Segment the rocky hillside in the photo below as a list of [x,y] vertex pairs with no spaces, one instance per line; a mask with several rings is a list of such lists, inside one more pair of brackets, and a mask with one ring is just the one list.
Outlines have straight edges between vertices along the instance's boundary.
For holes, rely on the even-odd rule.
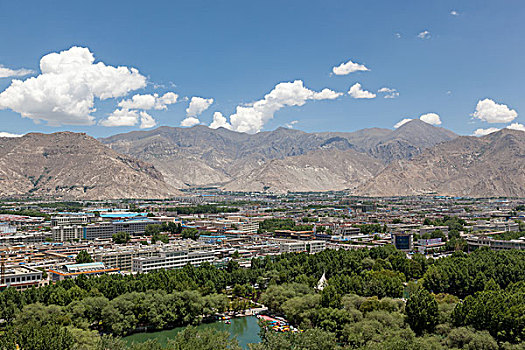
[[442,195],[483,197],[488,196],[508,196],[525,197],[525,132],[513,130],[504,129],[498,132],[481,137],[462,136],[452,141],[440,144],[427,150],[420,155],[410,160],[401,160],[393,162],[375,177],[359,188],[359,193],[364,195],[379,196],[395,196],[429,194],[435,193]]
[[303,155],[271,160],[256,168],[246,175],[235,179],[224,186],[224,190],[237,191],[269,191],[273,192],[314,191],[349,190],[353,191],[358,186],[368,179],[372,178],[375,174],[383,168],[383,163],[365,154],[353,150],[321,149]]
[[[271,131],[258,133],[253,135],[235,132],[221,128],[215,130],[204,126],[197,126],[190,128],[161,127],[150,131],[138,131],[100,139],[115,151],[149,162],[162,172],[167,183],[178,188],[206,185],[218,185],[228,189],[243,190],[242,186],[246,184],[245,192],[254,188],[264,188],[280,191],[294,190],[317,191],[346,188],[352,188],[377,172],[379,163],[387,163],[392,160],[409,158],[420,153],[427,147],[455,138],[455,134],[447,130],[435,127],[415,119],[395,130],[372,128],[349,133],[338,132],[318,133],[307,133],[297,130],[281,128]],[[322,168],[331,175],[322,180],[308,181],[311,169],[317,168],[318,162],[317,158],[308,154],[327,149],[332,149],[346,152],[334,154],[334,162],[323,161]],[[335,175],[340,173],[342,158],[346,164],[360,165],[361,171],[345,177],[346,181]],[[284,172],[284,168],[293,170],[294,175]]]
[[118,153],[105,146],[95,139],[85,134],[66,132],[49,134],[31,133],[19,138],[0,138],[0,196],[28,196],[89,199],[128,198],[162,198],[178,194],[178,191],[164,182],[163,175],[150,164]]
[[214,185],[230,191],[263,191],[280,192],[346,190],[354,194],[377,196],[394,196],[432,194],[481,197],[488,196],[525,196],[525,132],[511,130],[504,130],[479,138],[458,135],[414,119],[395,130],[372,128],[349,133],[338,132],[310,133],[282,128],[253,135],[235,132],[221,128],[216,130],[201,126],[186,129],[166,127],[117,135],[99,141],[84,134],[65,132],[50,134],[29,134],[19,138],[0,138],[0,196],[24,196],[90,199],[123,198],[162,198],[180,194],[176,188],[205,185]]

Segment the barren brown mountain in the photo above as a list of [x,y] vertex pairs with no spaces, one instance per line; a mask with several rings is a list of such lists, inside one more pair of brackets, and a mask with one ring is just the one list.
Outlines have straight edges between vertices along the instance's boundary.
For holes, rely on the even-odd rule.
[[437,145],[411,160],[400,160],[392,163],[374,178],[360,188],[358,192],[363,195],[380,196],[398,196],[428,194],[481,197],[508,196],[525,197],[525,132],[513,130],[504,129],[480,138],[469,136],[463,136],[451,141]]
[[[213,129],[203,126],[188,128],[161,127],[153,130],[132,132],[100,139],[115,151],[149,162],[162,172],[167,183],[178,188],[191,186],[214,185],[230,190],[246,191],[265,190],[281,192],[288,191],[322,191],[354,188],[381,170],[381,163],[385,164],[395,159],[411,158],[438,143],[454,139],[457,135],[450,131],[430,125],[419,120],[414,120],[395,130],[374,128],[345,133],[341,132],[309,133],[297,130],[281,128],[271,131],[258,133],[253,135],[231,131],[223,128]],[[339,152],[319,152],[327,149],[333,149]]]
[[179,192],[164,182],[162,174],[149,164],[118,153],[108,148],[92,137],[79,133],[59,132],[50,134],[31,133],[19,138],[0,138],[0,196],[30,196],[62,198],[97,199],[120,198],[160,198],[178,194]]

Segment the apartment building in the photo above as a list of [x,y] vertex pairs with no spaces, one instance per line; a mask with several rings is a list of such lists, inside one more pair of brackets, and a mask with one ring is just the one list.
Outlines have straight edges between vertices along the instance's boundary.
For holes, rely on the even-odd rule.
[[4,235],[16,233],[17,229],[17,227],[8,223],[6,223],[0,222],[0,235]]
[[87,215],[72,215],[68,216],[55,216],[51,218],[51,223],[52,227],[59,226],[85,225],[89,223],[89,220]]
[[480,221],[471,227],[473,231],[494,231],[515,232],[519,232],[519,224],[513,221]]
[[469,251],[473,251],[481,247],[488,247],[493,250],[498,250],[521,249],[525,249],[525,237],[521,237],[520,239],[510,240],[498,240],[491,237],[485,236],[471,236],[466,239]]
[[97,251],[92,254],[93,260],[97,262],[102,262],[106,266],[112,268],[116,268],[123,271],[132,271],[133,263],[133,258],[144,257],[150,257],[158,255],[158,249],[155,247],[137,248],[139,247],[119,247],[119,248],[108,250],[103,250]]
[[326,249],[326,241],[320,240],[313,240],[309,241],[288,241],[280,243],[280,253],[293,253],[308,252],[311,254],[315,254],[322,251]]
[[147,273],[153,271],[168,269],[176,269],[181,268],[188,264],[195,266],[199,266],[204,262],[214,263],[215,259],[215,251],[198,251],[176,250],[174,251],[165,251],[156,256],[132,258],[132,272],[141,273]]
[[0,277],[0,291],[8,287],[15,288],[21,291],[28,289],[32,287],[38,287],[46,283],[45,282],[42,277],[42,271],[35,268],[21,265],[11,266],[5,267],[5,269]]
[[94,240],[97,239],[111,239],[113,235],[118,232],[125,232],[131,235],[141,235],[145,234],[145,229],[147,225],[156,223],[154,220],[140,219],[120,220],[90,224],[82,226],[78,225],[56,226],[52,228],[53,238],[54,241]]

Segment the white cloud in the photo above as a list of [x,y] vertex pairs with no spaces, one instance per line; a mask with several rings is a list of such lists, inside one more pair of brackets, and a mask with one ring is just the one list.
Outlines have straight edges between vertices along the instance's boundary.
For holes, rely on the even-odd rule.
[[511,109],[506,105],[497,103],[490,99],[486,98],[486,99],[478,101],[475,112],[471,115],[474,117],[483,121],[490,123],[508,123],[514,120],[518,115],[516,111]]
[[501,129],[492,127],[491,128],[487,128],[485,129],[479,128],[474,131],[473,135],[476,136],[484,136],[498,131]]
[[157,105],[160,105],[160,108],[156,106],[156,109],[166,109],[166,105],[168,105],[173,104],[177,102],[179,96],[176,93],[172,92],[166,92],[164,95],[157,99]]
[[420,120],[432,125],[439,125],[442,123],[438,114],[434,113],[426,113],[428,114],[421,115],[419,119],[421,119]]
[[122,97],[130,92],[146,86],[146,77],[142,76],[135,68],[109,66],[101,62],[95,63],[95,58],[88,48],[73,47],[68,50],[43,56],[40,62],[40,75],[23,80],[13,80],[10,86],[0,94],[0,109],[10,109],[37,122],[44,120],[50,125],[56,126],[64,124],[77,125],[89,125],[94,124],[94,117],[90,114],[95,111],[94,106],[94,98],[103,99]]
[[5,137],[12,138],[24,136],[21,134],[15,134],[7,132],[0,132],[0,137]]
[[509,129],[523,131],[525,132],[525,125],[518,123],[513,123],[505,128]]
[[156,126],[156,122],[154,118],[146,112],[144,111],[142,111],[138,114],[140,114],[140,126],[138,126],[142,129],[149,128]]
[[385,87],[378,89],[378,93],[385,93],[384,98],[390,99],[395,98],[399,96],[399,92],[396,89]]
[[343,94],[339,92],[336,92],[327,88],[324,89],[319,92],[315,93],[314,93],[311,99],[316,100],[332,100],[337,98]]
[[342,95],[342,93],[332,91],[328,89],[324,89],[320,92],[316,92],[305,87],[302,80],[297,80],[293,82],[285,82],[277,84],[264,98],[248,105],[240,105],[236,107],[236,112],[230,116],[230,122],[228,123],[223,116],[216,113],[212,125],[215,127],[219,126],[227,127],[240,132],[255,133],[259,132],[268,121],[271,120],[276,112],[286,106],[302,106],[309,100],[332,100]]
[[431,36],[430,32],[427,30],[425,30],[421,32],[417,35],[418,38],[423,39],[429,39]]
[[186,110],[187,116],[191,117],[199,115],[206,110],[213,104],[214,100],[213,98],[207,99],[200,97],[193,96],[191,99],[189,106]]
[[455,11],[457,10],[452,10],[450,13],[450,15],[455,16],[459,16],[459,12]]
[[129,109],[140,109],[147,110],[152,109],[155,105],[156,100],[156,96],[148,94],[143,95],[137,94],[131,97],[131,99],[123,100],[118,103],[118,107]]
[[350,59],[347,63],[342,63],[338,66],[336,66],[332,68],[332,72],[336,75],[347,75],[354,72],[359,71],[369,71],[369,69],[365,66],[361,64],[352,62]]
[[189,127],[200,124],[200,120],[198,118],[194,117],[186,117],[185,119],[181,121],[180,125],[184,127]]
[[403,36],[399,33],[396,33],[394,34],[397,39],[398,37],[398,39],[402,37]]
[[299,121],[298,120],[294,120],[288,123],[284,124],[285,126],[285,127],[289,128],[293,128]]
[[167,105],[177,103],[178,95],[172,92],[168,92],[161,96],[160,98],[158,94],[142,94],[144,95],[138,94],[134,95],[131,99],[123,100],[119,102],[118,106],[122,108],[130,109],[134,109],[151,110],[149,109],[163,110],[167,109]]
[[414,119],[408,118],[406,118],[402,120],[395,124],[394,127],[396,129],[405,124],[408,122],[412,121]]
[[349,89],[348,94],[354,98],[359,99],[371,99],[376,97],[376,94],[373,93],[362,89],[360,83],[356,83]]
[[139,119],[138,112],[134,110],[122,109],[116,109],[108,118],[100,121],[99,124],[103,126],[109,127],[124,126],[133,126],[137,124]]
[[211,124],[210,123],[210,128],[215,129],[222,127],[226,128],[227,129],[232,129],[232,127],[228,122],[221,112],[215,112],[213,115],[213,120]]
[[6,67],[2,65],[0,65],[0,78],[19,77],[28,75],[34,73],[34,71],[29,69],[23,69],[25,68],[19,69],[11,69]]
[[[419,119],[424,122],[433,125],[439,125],[442,123],[439,115],[435,113],[428,113],[420,116]],[[394,125],[394,129],[395,127],[396,129],[410,121],[415,120],[412,118],[405,118],[400,121]]]

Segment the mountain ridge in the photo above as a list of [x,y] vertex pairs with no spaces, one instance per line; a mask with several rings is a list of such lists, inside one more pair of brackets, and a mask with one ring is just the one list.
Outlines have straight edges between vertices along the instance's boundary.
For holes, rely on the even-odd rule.
[[[323,149],[353,150],[367,155],[383,163],[387,163],[395,159],[411,157],[420,153],[426,148],[440,142],[447,141],[457,137],[453,132],[427,124],[418,120],[414,120],[395,130],[375,128],[365,129],[352,132],[336,132],[308,133],[300,130],[284,128],[252,134],[240,133],[223,128],[213,129],[200,125],[189,128],[163,127],[146,131],[136,131],[125,134],[119,134],[99,140],[116,151],[151,163],[164,174],[167,182],[171,185],[178,188],[207,185],[232,186],[237,189],[236,178],[239,184],[244,177],[262,171],[269,161],[287,159],[292,162],[302,158],[292,158]],[[376,171],[375,160],[370,169],[365,170],[367,175]],[[340,188],[344,183],[336,183],[335,187]],[[271,183],[262,187],[275,188]],[[325,188],[324,184],[311,190]]]
[[165,183],[163,175],[150,164],[113,151],[85,133],[59,132],[51,134],[31,133],[15,138],[0,138],[0,197],[44,197],[90,199],[135,198],[163,198],[180,194],[180,192]]
[[50,134],[30,133],[18,138],[0,138],[0,196],[22,196],[91,199],[118,198],[164,198],[180,194],[179,189],[201,186],[214,186],[228,191],[267,192],[321,191],[344,190],[351,194],[369,196],[397,196],[435,194],[479,197],[496,196],[512,196],[525,197],[525,174],[520,169],[525,168],[525,133],[517,130],[504,130],[481,137],[459,136],[448,130],[430,125],[418,120],[413,120],[394,130],[377,128],[364,129],[353,132],[329,132],[309,133],[294,129],[280,128],[255,134],[240,133],[223,128],[212,129],[202,125],[190,128],[162,127],[151,130],[119,134],[97,140],[84,133],[62,132]]

